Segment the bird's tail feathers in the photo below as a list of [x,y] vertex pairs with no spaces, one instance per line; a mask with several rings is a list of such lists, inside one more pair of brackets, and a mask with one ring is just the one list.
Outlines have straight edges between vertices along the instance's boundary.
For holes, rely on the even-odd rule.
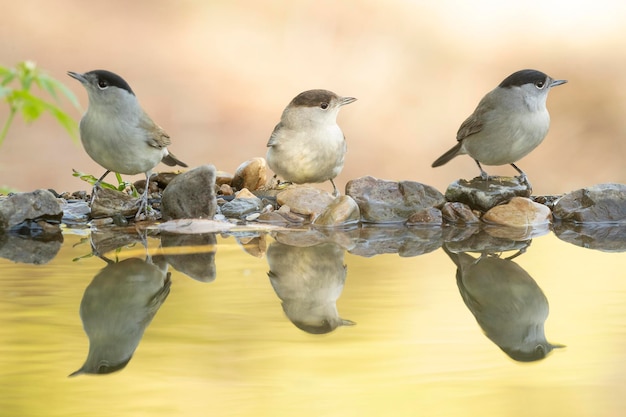
[[162,160],[163,163],[169,166],[175,166],[177,165],[183,167],[188,167],[188,165],[181,161],[174,155],[170,152],[168,152],[168,154],[163,157]]
[[437,167],[443,165],[448,162],[459,154],[461,147],[462,143],[458,142],[455,146],[446,152],[436,160],[433,162],[432,167]]

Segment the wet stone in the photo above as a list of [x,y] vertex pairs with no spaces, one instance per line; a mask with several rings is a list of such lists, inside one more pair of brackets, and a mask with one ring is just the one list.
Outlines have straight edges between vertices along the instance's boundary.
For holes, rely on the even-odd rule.
[[477,223],[480,221],[478,216],[472,210],[469,206],[463,203],[457,202],[446,202],[442,208],[442,217],[446,223],[457,224],[468,224]]
[[530,197],[532,191],[528,183],[523,181],[517,177],[492,177],[487,180],[483,180],[480,176],[471,180],[459,179],[448,186],[445,195],[446,201],[463,203],[473,208],[484,212],[497,205],[510,200],[515,196],[524,197]]
[[577,190],[567,194],[560,199],[555,205],[553,213],[556,218],[566,222],[589,223],[601,223],[605,222],[622,223],[626,223],[626,185],[620,184],[607,183],[595,185],[587,188]]
[[96,197],[91,207],[91,218],[97,219],[107,217],[112,217],[119,214],[125,217],[130,217],[135,215],[138,209],[139,199],[131,196],[123,192],[106,188],[101,188],[96,191]]
[[205,219],[212,219],[216,213],[217,207],[215,189],[215,167],[212,165],[203,165],[178,175],[163,192],[162,199],[162,214],[163,220],[168,220],[188,218]]
[[63,213],[61,205],[57,199],[50,191],[41,189],[32,192],[18,193],[5,197],[0,198],[0,229],[9,229],[26,221],[34,221],[43,220],[58,223],[62,220]]
[[267,165],[265,159],[261,157],[255,157],[241,164],[237,169],[232,179],[231,185],[234,189],[239,190],[246,188],[250,190],[255,190],[264,188],[267,183]]
[[326,210],[326,208],[335,200],[328,192],[308,186],[295,186],[287,189],[279,193],[276,197],[277,201],[280,206],[289,206],[291,212],[310,216],[312,218],[316,217]]
[[488,212],[483,215],[482,220],[487,223],[508,226],[518,227],[542,225],[550,223],[552,216],[550,209],[544,205],[536,203],[527,198],[517,197],[513,197],[508,203],[491,208]]
[[361,221],[372,223],[397,223],[406,221],[413,214],[432,207],[439,207],[445,203],[444,196],[433,187],[412,181],[403,181],[397,182],[377,179],[370,176],[366,176],[348,182],[346,186],[346,194],[354,199],[357,203],[361,212]]
[[262,201],[258,198],[253,196],[253,198],[236,198],[230,201],[223,204],[220,208],[222,214],[228,218],[234,218],[238,219],[242,218],[251,213],[260,211],[263,206]]
[[313,223],[315,226],[328,227],[333,227],[349,225],[358,223],[360,219],[360,213],[359,208],[355,201],[350,196],[339,196],[315,219]]
[[442,224],[443,220],[442,213],[440,209],[434,207],[430,207],[417,212],[412,214],[409,218],[406,223],[408,225],[422,225],[429,224],[433,225],[438,224]]

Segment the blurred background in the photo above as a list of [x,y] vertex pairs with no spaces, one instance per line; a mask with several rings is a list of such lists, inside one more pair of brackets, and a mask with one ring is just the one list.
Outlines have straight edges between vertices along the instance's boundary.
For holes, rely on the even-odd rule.
[[[485,94],[512,72],[525,68],[537,69],[570,82],[552,91],[547,101],[553,123],[544,144],[517,164],[527,173],[536,194],[558,194],[602,182],[626,182],[626,3],[619,1],[570,2],[545,0],[514,3],[490,0],[480,2],[384,0],[199,1],[112,0],[105,2],[23,0],[4,2],[0,25],[0,65],[11,66],[28,59],[70,87],[86,110],[88,97],[79,83],[66,76],[66,71],[112,70],[128,80],[147,113],[172,136],[171,151],[192,167],[208,163],[231,173],[245,160],[266,154],[266,142],[287,103],[301,91],[319,87],[359,99],[339,112],[339,122],[349,143],[345,166],[336,183],[342,190],[348,180],[369,174],[382,179],[420,181],[443,190],[457,178],[472,178],[479,173],[472,159],[464,155],[435,170],[429,164],[455,143],[456,130]],[[103,172],[49,115],[29,126],[17,118],[0,150],[0,183],[26,192],[36,188],[53,188],[59,191],[89,190],[89,185],[72,176],[72,168],[99,176]],[[489,174],[514,175],[511,167],[491,168]],[[62,106],[78,120],[82,114],[65,102]],[[6,121],[7,107],[0,102],[0,122]],[[157,172],[169,169],[159,164]]]

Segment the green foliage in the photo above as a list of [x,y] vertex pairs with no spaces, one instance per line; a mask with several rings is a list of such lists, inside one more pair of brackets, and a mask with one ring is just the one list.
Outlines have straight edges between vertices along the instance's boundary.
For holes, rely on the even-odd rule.
[[[119,173],[115,173],[116,178],[119,184],[116,186],[112,184],[104,182],[104,181],[100,183],[100,187],[114,190],[119,191],[123,191],[127,188],[130,188],[130,194],[134,197],[138,197],[139,195],[136,189],[131,183],[124,181]],[[73,176],[77,177],[93,186],[97,182],[98,178],[90,174],[87,174],[73,169]]]
[[[6,136],[16,114],[20,113],[25,121],[29,123],[37,119],[45,112],[50,113],[66,130],[74,140],[78,140],[78,123],[58,106],[60,96],[67,98],[73,106],[80,110],[79,104],[75,96],[64,84],[41,71],[32,60],[18,63],[14,68],[0,66],[0,99],[8,104],[10,112],[0,132],[0,147]],[[35,95],[31,92],[34,84],[53,98],[54,102],[47,101]]]

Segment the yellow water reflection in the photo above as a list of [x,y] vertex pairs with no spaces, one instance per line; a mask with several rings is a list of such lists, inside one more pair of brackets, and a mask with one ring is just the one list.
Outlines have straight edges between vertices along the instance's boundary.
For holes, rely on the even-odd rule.
[[[251,256],[232,237],[216,239],[215,280],[207,282],[192,279],[171,267],[171,292],[152,320],[127,367],[109,375],[83,375],[67,377],[84,363],[89,347],[78,310],[86,289],[106,263],[95,256],[72,261],[92,251],[87,243],[78,244],[82,236],[66,234],[63,248],[52,262],[38,266],[22,265],[0,260],[0,384],[0,416],[169,416],[186,415],[247,416],[529,416],[619,416],[626,403],[626,254],[592,251],[561,242],[552,234],[534,239],[526,254],[513,259],[540,287],[551,307],[544,327],[548,341],[568,346],[554,351],[542,360],[530,363],[515,362],[483,334],[473,314],[464,303],[456,282],[456,266],[441,249],[415,258],[383,255],[367,258],[343,253],[347,274],[335,306],[339,317],[356,322],[319,336],[302,331],[287,318],[269,276],[267,258]],[[140,246],[118,252],[119,260],[144,253]],[[157,239],[147,239],[151,250],[160,246]]]

